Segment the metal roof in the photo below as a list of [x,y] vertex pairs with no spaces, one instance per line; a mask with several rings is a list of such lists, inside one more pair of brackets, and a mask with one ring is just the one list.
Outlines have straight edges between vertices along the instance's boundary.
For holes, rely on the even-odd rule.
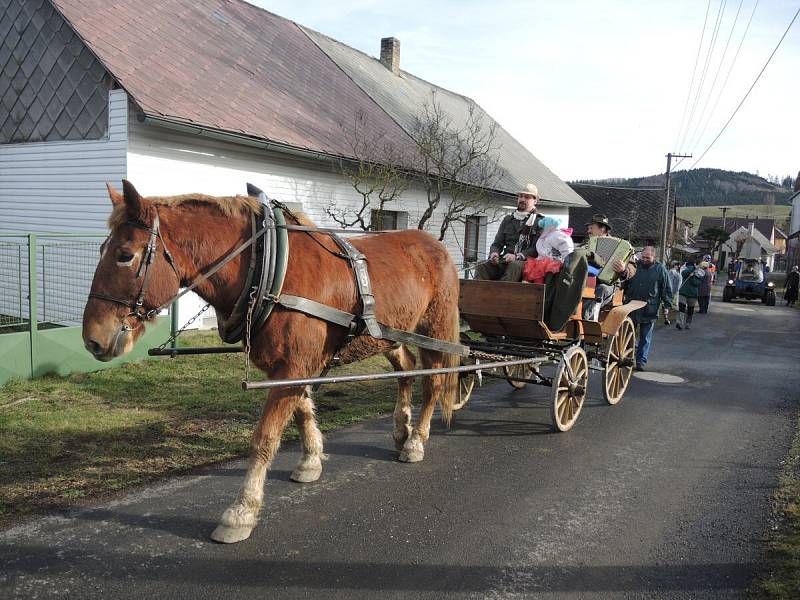
[[[775,224],[775,219],[769,218],[726,217],[725,222],[725,231],[731,233],[742,227],[747,228],[749,223],[753,223],[756,230],[768,240],[773,239]],[[724,218],[720,217],[703,216],[697,229],[698,233],[709,228],[722,228]]]
[[[456,128],[462,127],[467,122],[471,109],[482,118],[487,126],[496,122],[473,100],[430,83],[402,70],[395,74],[378,60],[322,34],[301,26],[311,39],[362,89],[379,105],[411,136],[422,107],[431,103],[434,97]],[[496,128],[496,141],[498,145],[499,160],[504,172],[496,187],[499,191],[515,194],[529,183],[537,184],[542,201],[575,206],[586,206],[585,201],[504,129],[498,124]]]
[[403,139],[407,134],[306,37],[295,23],[239,0],[103,0],[50,0],[101,62],[146,115],[262,139],[335,156],[351,156],[340,125],[356,110],[364,112],[369,134]]

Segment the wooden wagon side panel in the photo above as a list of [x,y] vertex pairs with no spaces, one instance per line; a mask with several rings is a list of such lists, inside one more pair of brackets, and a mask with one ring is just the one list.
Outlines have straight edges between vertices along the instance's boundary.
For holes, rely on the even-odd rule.
[[534,284],[476,280],[461,280],[459,305],[461,317],[469,323],[471,329],[485,334],[537,339],[551,339],[552,335],[544,324],[544,285]]

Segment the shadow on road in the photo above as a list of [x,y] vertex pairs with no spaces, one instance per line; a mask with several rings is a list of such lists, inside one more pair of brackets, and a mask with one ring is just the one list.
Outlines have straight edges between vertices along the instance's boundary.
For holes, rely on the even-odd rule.
[[167,582],[173,585],[184,583],[195,585],[234,586],[238,589],[257,588],[287,591],[306,588],[325,590],[340,589],[379,591],[440,592],[501,592],[507,584],[512,586],[516,594],[539,592],[635,593],[679,591],[692,591],[700,596],[713,590],[745,590],[756,566],[750,563],[696,564],[577,566],[573,567],[543,566],[538,567],[467,565],[462,566],[337,562],[314,562],[267,559],[244,559],[237,555],[236,546],[208,545],[213,556],[196,558],[179,570],[174,568],[174,557],[140,555],[128,553],[110,553],[101,560],[88,561],[79,552],[50,549],[38,546],[19,547],[19,554],[26,558],[16,565],[17,573],[35,575],[40,568],[61,564],[66,571],[71,564],[81,561],[84,576],[125,581],[134,575],[138,581]]

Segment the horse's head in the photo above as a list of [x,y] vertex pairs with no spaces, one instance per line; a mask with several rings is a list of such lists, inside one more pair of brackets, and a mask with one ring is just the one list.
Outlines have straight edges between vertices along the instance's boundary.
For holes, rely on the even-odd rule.
[[139,337],[144,333],[145,322],[155,316],[159,307],[178,292],[180,280],[160,231],[160,219],[156,206],[146,198],[141,197],[130,182],[123,180],[123,195],[107,185],[113,208],[109,224],[112,231],[101,247],[101,256],[95,272],[83,319],[83,336],[85,347],[97,360],[108,361],[130,351]]

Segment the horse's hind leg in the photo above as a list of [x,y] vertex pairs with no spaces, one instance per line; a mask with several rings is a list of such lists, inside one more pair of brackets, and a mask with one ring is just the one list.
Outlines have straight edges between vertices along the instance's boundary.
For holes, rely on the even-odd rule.
[[211,535],[213,540],[224,543],[234,543],[248,538],[256,524],[263,499],[264,484],[268,468],[279,446],[282,434],[291,416],[303,398],[296,388],[276,388],[271,391],[264,408],[259,424],[254,433],[251,444],[251,454],[246,474],[235,501],[223,514],[218,526]]
[[322,436],[317,424],[314,413],[314,405],[307,389],[294,413],[295,422],[300,435],[300,439],[303,453],[301,458],[291,475],[292,480],[303,483],[316,481],[320,477],[322,470],[323,447]]
[[[394,426],[393,437],[396,449],[401,450],[412,431],[411,423],[412,419],[412,396],[413,378],[398,378],[398,396],[394,412]],[[405,371],[414,369],[416,358],[405,346],[401,345],[384,354],[396,371]]]

